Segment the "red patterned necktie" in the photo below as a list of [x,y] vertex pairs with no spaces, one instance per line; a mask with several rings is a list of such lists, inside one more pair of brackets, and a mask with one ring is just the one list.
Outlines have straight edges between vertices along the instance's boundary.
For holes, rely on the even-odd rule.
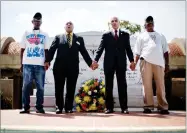
[[115,30],[115,36],[114,37],[116,41],[118,38],[117,32],[119,31]]

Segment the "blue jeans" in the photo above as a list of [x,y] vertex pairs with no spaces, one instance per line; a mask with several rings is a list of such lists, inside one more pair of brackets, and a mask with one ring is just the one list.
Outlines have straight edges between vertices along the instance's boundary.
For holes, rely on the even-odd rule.
[[38,109],[38,110],[43,108],[44,96],[44,89],[45,75],[45,71],[44,66],[34,65],[23,65],[23,80],[22,95],[22,99],[24,107],[25,111],[26,110],[30,109],[30,91],[32,88],[32,84],[34,79],[35,81],[35,83],[37,88],[36,99],[37,97],[36,102],[36,109]]

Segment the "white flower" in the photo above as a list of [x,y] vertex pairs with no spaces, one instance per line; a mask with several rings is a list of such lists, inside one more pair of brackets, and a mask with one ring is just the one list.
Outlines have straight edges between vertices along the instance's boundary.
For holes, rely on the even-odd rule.
[[97,93],[97,90],[94,90],[95,93]]
[[85,85],[82,85],[83,88]]
[[92,92],[90,91],[89,90],[88,95],[91,95]]
[[102,88],[102,86],[99,87]]

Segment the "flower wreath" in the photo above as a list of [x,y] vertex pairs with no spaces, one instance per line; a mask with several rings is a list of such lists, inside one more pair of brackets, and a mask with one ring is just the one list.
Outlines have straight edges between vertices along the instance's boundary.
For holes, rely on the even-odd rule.
[[75,97],[75,101],[76,105],[75,107],[78,113],[79,112],[103,112],[105,108],[105,84],[103,80],[101,78],[100,80],[96,79],[93,78],[93,79],[88,80],[82,83],[82,85],[78,91],[78,92]]

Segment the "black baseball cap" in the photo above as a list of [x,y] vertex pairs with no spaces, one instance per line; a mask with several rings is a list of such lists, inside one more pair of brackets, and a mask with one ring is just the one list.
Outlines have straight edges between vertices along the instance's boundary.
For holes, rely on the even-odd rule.
[[145,20],[146,23],[154,23],[154,20],[152,16],[148,16]]
[[39,12],[35,13],[35,15],[33,17],[34,20],[36,20],[40,21],[42,18],[42,14]]

